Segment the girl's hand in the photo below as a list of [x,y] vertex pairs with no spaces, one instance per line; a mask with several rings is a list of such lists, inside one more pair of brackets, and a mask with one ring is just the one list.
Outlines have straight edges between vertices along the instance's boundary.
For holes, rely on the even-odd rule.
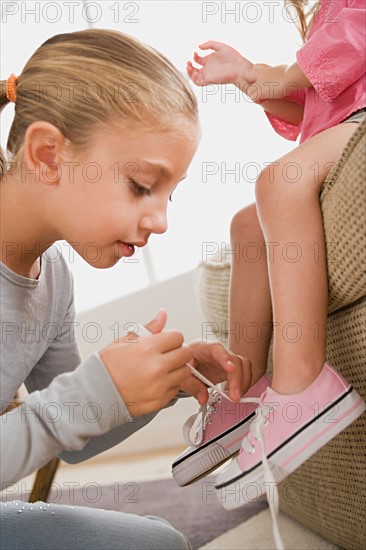
[[162,332],[166,322],[166,311],[160,311],[156,318],[145,326],[153,335],[142,337],[134,333],[128,333],[102,350],[99,355],[124,401],[131,416],[138,416],[158,410],[168,404],[170,400],[174,398],[184,383],[191,375],[190,370],[186,363],[192,360],[192,352],[188,346],[182,346],[184,341],[182,333],[175,331]]
[[222,84],[229,83],[234,84],[240,87],[248,84],[243,77],[244,72],[252,67],[252,64],[233,48],[220,42],[213,41],[209,41],[198,46],[202,50],[214,50],[214,52],[202,58],[198,53],[194,52],[194,60],[201,68],[195,68],[189,60],[187,64],[187,73],[194,83],[198,86],[204,86],[208,84]]
[[[227,351],[223,345],[217,342],[212,342],[204,343],[200,341],[195,341],[188,345],[193,355],[193,360],[190,364],[211,381],[216,384],[228,380],[229,397],[233,400],[237,402],[250,387],[252,375],[251,372],[251,362],[245,358]],[[191,374],[180,388],[196,397],[200,404],[207,402],[208,397],[207,388],[203,383]]]

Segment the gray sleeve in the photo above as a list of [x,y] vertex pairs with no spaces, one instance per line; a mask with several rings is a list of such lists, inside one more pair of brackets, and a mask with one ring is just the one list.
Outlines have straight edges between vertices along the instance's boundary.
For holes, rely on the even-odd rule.
[[92,437],[83,449],[74,451],[64,451],[58,455],[62,460],[68,463],[73,464],[79,463],[86,460],[111,448],[123,441],[146,425],[157,415],[158,411],[156,412],[133,418],[131,422],[125,423],[112,429],[106,433],[100,436]]
[[48,328],[44,327],[42,331],[42,337],[48,342],[47,350],[34,367],[24,382],[26,388],[29,393],[48,387],[54,378],[62,373],[74,371],[81,363],[81,359],[75,333],[75,310],[73,294],[72,292],[70,300],[65,316],[60,324],[50,323]]
[[[114,428],[105,434],[100,436],[91,438],[87,444],[82,450],[74,451],[65,451],[58,455],[65,462],[73,464],[81,462],[90,458],[113,447],[123,441],[146,425],[155,418],[159,411],[158,411],[140,416],[133,417],[131,422],[125,423]],[[171,400],[165,408],[173,406],[177,402],[178,398],[185,397],[193,397],[184,392],[180,391],[175,398]],[[182,429],[179,425],[176,429]]]
[[0,449],[0,480],[2,489],[36,470],[64,450],[82,450],[91,438],[95,438],[126,422],[133,422],[126,406],[117,389],[97,353],[94,353],[76,368],[73,372],[60,374],[45,389],[31,393],[21,406],[0,417],[1,442]]

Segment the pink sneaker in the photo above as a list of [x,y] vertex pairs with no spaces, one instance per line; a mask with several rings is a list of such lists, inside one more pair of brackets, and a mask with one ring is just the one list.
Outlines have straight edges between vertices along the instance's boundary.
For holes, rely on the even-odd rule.
[[[179,486],[185,486],[208,474],[237,453],[244,435],[248,433],[250,420],[254,417],[257,404],[249,398],[258,398],[270,384],[272,380],[264,374],[257,383],[253,385],[243,397],[251,402],[234,403],[225,398],[215,389],[209,389],[209,400],[205,405],[201,405],[198,413],[187,419],[182,432],[189,447],[175,461],[172,466],[172,474]],[[217,385],[221,391],[225,385]]]
[[266,492],[270,504],[278,505],[277,484],[292,472],[329,441],[361,415],[366,406],[360,395],[326,362],[321,372],[310,386],[300,393],[292,395],[278,394],[269,387],[261,397],[255,418],[250,422],[250,431],[243,440],[239,454],[216,479],[216,488],[221,502],[226,509],[237,508],[255,499]]

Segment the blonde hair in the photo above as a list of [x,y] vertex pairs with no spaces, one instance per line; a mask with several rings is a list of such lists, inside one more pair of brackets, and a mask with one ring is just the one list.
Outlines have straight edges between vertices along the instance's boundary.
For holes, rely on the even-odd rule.
[[[310,8],[306,9],[309,4],[309,0],[284,0],[286,9],[290,16],[295,22],[297,26],[304,43],[306,41],[309,30],[314,17],[320,6],[321,0],[316,1],[314,5]],[[295,18],[291,10],[291,7],[295,8]]]
[[[71,33],[56,35],[40,46],[29,60],[17,80],[15,114],[8,138],[7,149],[10,160],[16,161],[21,152],[26,130],[31,123],[38,120],[46,121],[57,127],[64,137],[76,146],[85,146],[91,133],[97,126],[133,123],[168,128],[183,117],[196,122],[198,118],[197,101],[185,77],[161,53],[129,36],[112,30],[91,29]],[[9,102],[6,93],[6,81],[0,81],[0,112]],[[0,149],[1,175],[5,168],[6,158]]]

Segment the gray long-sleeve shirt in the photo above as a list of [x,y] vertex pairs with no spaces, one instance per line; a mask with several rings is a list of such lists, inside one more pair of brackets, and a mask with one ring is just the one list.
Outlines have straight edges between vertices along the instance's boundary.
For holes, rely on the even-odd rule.
[[80,462],[115,445],[148,423],[157,413],[131,418],[123,400],[97,353],[93,354],[81,363],[74,330],[75,318],[72,275],[57,248],[53,246],[44,253],[41,260],[41,273],[37,280],[27,278],[13,272],[5,265],[0,262],[1,320],[1,347],[0,380],[1,412],[5,411],[23,381],[29,393],[22,406],[0,416],[0,481],[2,489],[47,463],[53,457],[58,455],[68,462]]

